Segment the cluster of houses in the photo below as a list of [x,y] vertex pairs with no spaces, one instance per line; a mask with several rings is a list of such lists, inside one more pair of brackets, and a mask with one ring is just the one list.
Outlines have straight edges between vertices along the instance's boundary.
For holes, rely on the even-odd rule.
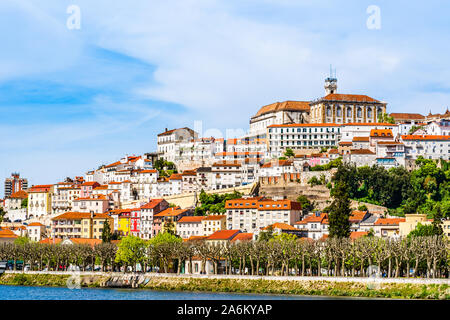
[[[29,186],[15,174],[4,183],[8,192],[0,205],[6,213],[4,219],[12,225],[8,230],[18,236],[26,234],[38,240],[44,236],[56,238],[85,238],[100,239],[104,223],[108,221],[112,230],[124,235],[130,234],[149,239],[163,230],[168,219],[182,238],[207,237],[225,230],[240,230],[249,237],[272,225],[279,230],[318,240],[327,235],[327,216],[323,212],[304,217],[300,204],[286,199],[249,198],[226,201],[226,214],[203,217],[193,217],[193,209],[169,206],[165,198],[176,195],[197,193],[201,190],[221,190],[255,183],[261,179],[290,175],[298,177],[318,165],[325,165],[338,158],[358,166],[377,164],[386,168],[401,166],[413,168],[416,157],[450,160],[450,113],[421,115],[408,113],[390,113],[391,123],[386,122],[386,103],[365,95],[337,94],[337,79],[330,77],[325,80],[326,96],[315,100],[278,102],[264,106],[250,120],[250,130],[240,138],[199,137],[198,133],[189,128],[168,129],[157,135],[157,152],[135,156],[129,156],[86,173],[84,177],[77,177],[54,184]],[[354,214],[353,232],[355,237],[371,230],[380,236],[402,235],[400,224],[408,222],[397,219],[388,220],[359,212]],[[171,164],[178,170],[156,167],[156,161],[162,159]],[[3,222],[2,232],[6,232]]]

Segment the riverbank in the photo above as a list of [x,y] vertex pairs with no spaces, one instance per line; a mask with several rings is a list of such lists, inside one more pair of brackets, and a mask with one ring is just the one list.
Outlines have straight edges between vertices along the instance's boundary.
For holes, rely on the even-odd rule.
[[239,293],[303,295],[320,296],[379,298],[402,299],[431,299],[450,300],[450,288],[448,280],[444,279],[429,281],[425,279],[408,279],[411,281],[398,281],[407,279],[372,279],[366,278],[336,279],[319,279],[315,278],[297,279],[302,277],[278,277],[271,279],[266,277],[208,276],[163,275],[159,274],[132,275],[101,273],[22,273],[18,272],[14,273],[8,272],[0,277],[0,285],[65,287],[73,286],[101,288],[112,287],[128,287],[133,283],[135,288],[143,289],[171,291],[212,292]]

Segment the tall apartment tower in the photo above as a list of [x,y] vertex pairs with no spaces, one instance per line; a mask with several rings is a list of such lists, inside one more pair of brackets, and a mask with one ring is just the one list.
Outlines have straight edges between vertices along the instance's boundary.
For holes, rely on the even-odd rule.
[[15,193],[19,191],[28,189],[28,183],[27,179],[23,178],[20,178],[20,174],[18,173],[12,173],[10,178],[6,178],[4,186],[5,186],[5,197],[8,197]]

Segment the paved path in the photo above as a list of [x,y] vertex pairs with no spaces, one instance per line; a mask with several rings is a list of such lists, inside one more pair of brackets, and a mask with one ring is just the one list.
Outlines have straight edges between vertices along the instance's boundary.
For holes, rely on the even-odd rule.
[[267,280],[290,281],[323,281],[346,282],[352,282],[371,283],[375,282],[384,283],[401,283],[424,284],[450,284],[450,279],[403,278],[387,278],[359,277],[332,277],[324,276],[320,277],[300,276],[262,276],[240,275],[192,275],[182,274],[178,275],[172,273],[168,274],[162,273],[134,273],[112,272],[97,272],[87,271],[83,272],[69,271],[30,271],[24,272],[7,270],[6,274],[22,273],[29,274],[37,274],[72,275],[77,274],[83,276],[101,276],[116,277],[133,276],[156,277],[189,278],[223,279],[251,279],[256,280],[260,279]]

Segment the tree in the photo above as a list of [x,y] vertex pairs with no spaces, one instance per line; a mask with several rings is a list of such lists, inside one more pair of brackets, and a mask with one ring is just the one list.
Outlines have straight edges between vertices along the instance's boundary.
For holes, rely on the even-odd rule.
[[108,219],[106,219],[103,227],[102,234],[102,242],[106,243],[110,243],[112,239],[113,234],[112,236],[111,230]]
[[[432,224],[424,225],[420,224],[422,223],[418,223],[415,229],[411,231],[408,235],[408,237],[421,237],[437,235],[439,235],[434,232],[436,232],[435,228]],[[442,233],[442,228],[441,231]]]
[[258,236],[258,241],[268,241],[272,239],[273,239],[273,227],[271,224],[270,227],[269,225],[265,231],[261,231]]
[[164,222],[163,229],[163,233],[168,233],[174,235],[175,233],[175,225],[174,221],[170,218]]
[[22,200],[21,203],[21,208],[24,209],[22,208],[27,208],[28,204],[28,198],[26,198]]
[[143,262],[145,255],[146,242],[138,237],[129,235],[121,240],[118,246],[117,255],[116,253],[115,261],[119,263],[124,263],[125,267],[132,266],[134,272],[137,264]]
[[350,235],[350,223],[349,219],[351,212],[350,204],[350,200],[348,194],[348,187],[343,181],[339,181],[332,190],[333,201],[330,206],[329,219],[329,237],[348,238]]
[[30,243],[30,239],[27,237],[19,236],[21,237],[19,237],[14,240],[14,244],[19,245],[24,245]]
[[287,148],[284,153],[284,156],[288,158],[290,157],[294,157],[295,155],[292,149],[291,148]]
[[378,119],[379,123],[389,123],[394,124],[395,122],[394,118],[386,113],[379,113],[378,115]]
[[302,210],[305,212],[303,213],[307,213],[313,210],[314,208],[314,206],[310,201],[305,195],[299,195],[297,198],[297,202],[300,202],[301,204]]

